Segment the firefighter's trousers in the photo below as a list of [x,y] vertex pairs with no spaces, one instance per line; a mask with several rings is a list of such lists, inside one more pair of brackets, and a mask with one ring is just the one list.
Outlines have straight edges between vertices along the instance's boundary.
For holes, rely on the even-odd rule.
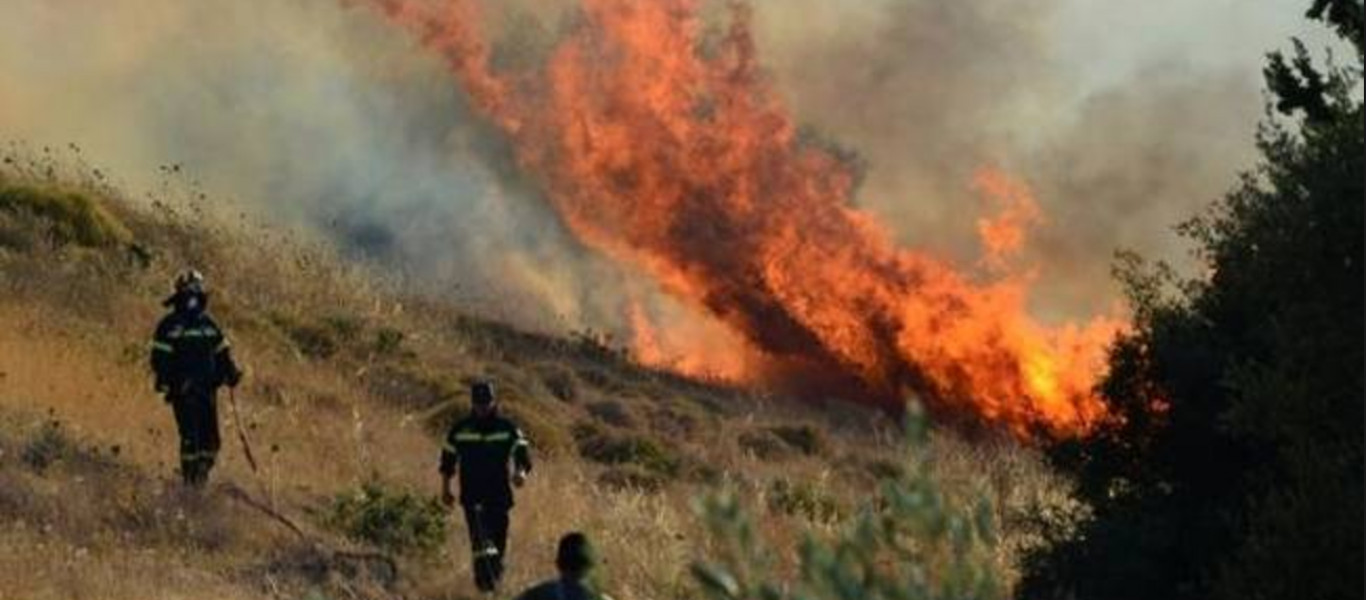
[[186,484],[196,487],[205,486],[221,445],[215,391],[211,389],[199,389],[192,387],[183,392],[168,394],[168,402],[172,405],[180,441],[179,447],[182,476]]
[[509,519],[509,507],[472,504],[463,506],[472,552],[473,570],[476,587],[482,591],[490,591],[495,590],[503,574]]

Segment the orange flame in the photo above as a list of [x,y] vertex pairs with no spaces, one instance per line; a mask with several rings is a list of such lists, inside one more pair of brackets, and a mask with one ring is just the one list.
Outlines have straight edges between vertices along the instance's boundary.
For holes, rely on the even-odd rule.
[[[736,350],[736,345],[745,342],[709,332],[680,328],[661,329],[653,323],[639,302],[631,302],[627,312],[628,323],[633,334],[632,345],[632,355],[635,360],[645,365],[703,379],[737,382],[744,379],[748,370],[746,354]],[[726,347],[730,351],[718,352],[718,346]]]
[[982,218],[977,221],[977,229],[986,253],[984,260],[988,267],[998,271],[1005,269],[1007,262],[1024,248],[1027,229],[1042,220],[1040,210],[1028,187],[1021,182],[1015,181],[999,171],[984,168],[977,171],[974,178],[974,187],[1001,206],[1001,211],[995,218]]
[[[640,266],[674,296],[716,318],[749,344],[734,354],[756,353],[765,363],[748,366],[747,377],[783,382],[809,394],[838,392],[899,410],[906,391],[913,391],[942,413],[972,416],[1022,433],[1042,428],[1059,435],[1083,431],[1105,413],[1091,388],[1103,365],[1105,345],[1121,324],[1101,318],[1083,327],[1046,328],[1027,316],[1024,281],[1013,279],[978,285],[933,256],[895,246],[879,223],[851,206],[855,173],[834,154],[803,139],[758,66],[747,6],[732,3],[729,28],[718,37],[705,35],[697,0],[583,0],[580,16],[541,70],[515,73],[493,72],[472,0],[370,0],[446,61],[477,107],[512,139],[523,167],[540,178],[555,209],[578,238],[610,255]],[[999,175],[979,176],[978,187],[1006,202],[1005,215],[980,225],[989,256],[1003,257],[1020,249],[1024,226],[1038,216],[1027,190]],[[639,314],[633,314],[638,354],[661,362],[660,334]]]

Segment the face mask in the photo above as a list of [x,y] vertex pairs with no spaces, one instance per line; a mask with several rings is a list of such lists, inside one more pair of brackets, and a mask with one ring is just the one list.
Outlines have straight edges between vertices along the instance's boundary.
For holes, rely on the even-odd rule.
[[202,311],[204,306],[204,299],[202,295],[195,293],[187,293],[182,295],[177,305],[178,309],[183,312],[192,313],[197,313]]

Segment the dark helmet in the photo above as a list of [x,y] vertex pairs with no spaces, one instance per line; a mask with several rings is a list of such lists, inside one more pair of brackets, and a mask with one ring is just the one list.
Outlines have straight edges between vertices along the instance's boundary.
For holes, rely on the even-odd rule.
[[559,541],[556,558],[556,566],[562,573],[572,576],[581,576],[587,573],[597,562],[596,553],[585,534],[575,531],[564,535]]
[[478,406],[485,406],[492,405],[495,401],[495,397],[492,383],[487,381],[477,381],[471,384],[471,400],[473,405]]

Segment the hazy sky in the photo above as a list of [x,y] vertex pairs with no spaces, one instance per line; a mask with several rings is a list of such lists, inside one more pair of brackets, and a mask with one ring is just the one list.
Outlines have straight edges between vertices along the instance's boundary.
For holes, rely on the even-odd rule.
[[1299,36],[1321,45],[1329,42],[1322,29],[1302,18],[1310,2],[1299,0],[1147,0],[1139,3],[1110,0],[1067,0],[1057,15],[1059,26],[1057,43],[1064,56],[1072,57],[1066,62],[1082,79],[1096,86],[1114,85],[1141,71],[1146,64],[1172,62],[1200,68],[1232,68],[1254,77],[1259,73],[1265,53],[1272,49],[1286,47],[1289,36]]

